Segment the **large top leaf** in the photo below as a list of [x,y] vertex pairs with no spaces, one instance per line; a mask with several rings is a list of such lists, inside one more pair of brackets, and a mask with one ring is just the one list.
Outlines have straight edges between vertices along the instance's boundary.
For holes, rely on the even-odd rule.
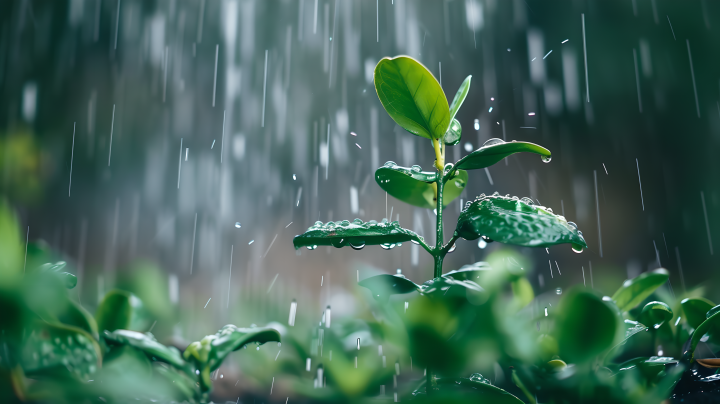
[[468,240],[473,240],[483,236],[492,240],[504,243],[533,247],[544,247],[571,242],[575,251],[587,248],[586,242],[574,223],[566,221],[564,217],[553,213],[551,209],[534,204],[529,198],[518,199],[518,197],[500,196],[497,192],[490,196],[482,195],[472,202],[467,204],[465,209],[459,217],[456,231],[458,235]]
[[665,268],[659,268],[652,271],[644,273],[635,278],[626,280],[620,288],[615,293],[612,297],[620,311],[625,312],[630,310],[639,304],[653,293],[653,291],[666,282],[670,276]]
[[[378,185],[392,196],[406,203],[423,208],[433,209],[437,207],[436,198],[437,190],[435,182],[439,173],[425,172],[421,171],[421,167],[416,165],[411,168],[400,167],[390,160],[384,166],[377,169],[375,173],[375,178]],[[446,206],[459,196],[466,185],[468,180],[468,173],[463,170],[458,170],[453,178],[447,181],[444,187],[443,196],[443,205]]]
[[397,221],[389,223],[385,220],[379,223],[373,220],[364,223],[361,219],[355,219],[352,223],[346,220],[324,224],[318,221],[304,233],[295,237],[293,243],[296,249],[305,246],[312,250],[319,245],[331,245],[340,248],[348,245],[355,249],[361,249],[366,245],[379,245],[387,249],[393,248],[403,242],[414,240],[419,242],[423,238],[411,231],[400,227]]
[[482,147],[472,152],[458,161],[454,166],[458,168],[467,170],[472,169],[482,169],[493,165],[503,159],[515,153],[522,152],[529,152],[541,155],[544,162],[549,162],[551,158],[551,152],[543,147],[529,142],[517,142],[519,141],[505,142],[500,139],[493,138],[485,142]]
[[448,102],[440,85],[429,70],[416,60],[407,56],[400,56],[393,58],[382,58],[375,68],[374,75],[375,88],[381,102],[388,113],[396,123],[408,131],[416,135],[431,139],[440,139],[447,131],[451,118]]

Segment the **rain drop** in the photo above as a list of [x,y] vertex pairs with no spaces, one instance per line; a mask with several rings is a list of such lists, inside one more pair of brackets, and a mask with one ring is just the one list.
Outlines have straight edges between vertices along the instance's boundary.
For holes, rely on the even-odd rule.
[[482,238],[481,237],[478,241],[478,246],[481,250],[482,249],[486,248],[487,244],[487,242]]
[[575,244],[572,244],[572,251],[576,253],[582,253],[583,249],[583,247],[579,245]]
[[364,241],[360,241],[350,240],[349,245],[355,250],[360,250],[364,248],[365,247],[365,243]]
[[466,144],[465,142],[464,148],[466,152],[471,152],[473,149],[473,147],[471,143],[467,142]]
[[296,174],[293,174],[293,180],[296,180]]
[[506,143],[502,140],[497,138],[492,138],[483,143],[483,147],[486,147],[501,144]]
[[551,156],[541,156],[541,160],[545,163],[547,163],[551,162],[552,158]]
[[237,229],[241,228],[241,224],[240,222],[236,222],[235,224],[235,228],[239,228]]
[[411,168],[411,170],[412,172],[417,173],[421,172],[421,167],[418,165],[413,165]]
[[562,288],[559,287],[555,289],[557,290],[555,291],[557,295],[561,295],[562,293]]
[[454,252],[456,248],[456,244],[454,243],[450,249],[449,248],[448,253],[450,253]]
[[474,122],[474,129],[479,131],[480,127],[479,119],[475,119]]

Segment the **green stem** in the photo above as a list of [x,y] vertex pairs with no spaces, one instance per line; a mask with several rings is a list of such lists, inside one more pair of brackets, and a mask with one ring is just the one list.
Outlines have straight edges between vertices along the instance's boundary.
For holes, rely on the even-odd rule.
[[436,223],[436,246],[433,253],[434,261],[434,278],[440,277],[442,274],[442,265],[445,254],[443,250],[443,243],[444,241],[442,215],[443,207],[443,197],[444,183],[441,172],[436,183],[437,185],[437,192],[436,201],[437,199],[436,212],[437,216]]
[[430,396],[432,393],[432,383],[433,379],[431,370],[430,366],[427,366],[426,371],[426,395]]

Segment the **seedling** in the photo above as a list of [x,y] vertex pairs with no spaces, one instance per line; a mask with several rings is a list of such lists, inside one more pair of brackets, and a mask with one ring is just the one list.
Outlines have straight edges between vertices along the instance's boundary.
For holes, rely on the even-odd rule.
[[[471,75],[464,80],[450,104],[437,80],[421,63],[407,56],[384,58],[375,66],[374,81],[377,94],[384,108],[394,121],[410,133],[428,139],[435,153],[434,171],[423,171],[418,164],[406,169],[390,161],[375,171],[375,179],[379,186],[390,195],[411,205],[436,210],[435,245],[430,245],[420,236],[411,230],[402,228],[397,221],[364,222],[360,219],[323,223],[318,221],[304,233],[293,238],[296,249],[304,246],[311,250],[320,245],[361,249],[368,245],[379,245],[385,249],[390,249],[408,241],[418,244],[434,258],[433,278],[420,287],[400,275],[383,275],[363,280],[360,285],[370,288],[375,298],[386,298],[390,294],[416,292],[431,293],[441,284],[457,285],[470,289],[478,287],[475,283],[457,278],[457,273],[443,275],[443,260],[448,253],[453,250],[458,239],[474,240],[481,237],[485,240],[530,247],[547,247],[568,242],[574,251],[579,252],[588,246],[576,225],[548,208],[537,205],[529,198],[482,194],[463,209],[451,238],[446,243],[443,232],[443,209],[461,194],[468,181],[468,171],[486,168],[515,153],[528,152],[540,155],[543,162],[551,162],[551,152],[543,147],[532,143],[516,141],[508,142],[498,139],[490,139],[481,147],[454,163],[445,163],[446,148],[460,142],[462,127],[455,117],[470,89]],[[437,382],[428,368],[426,389],[428,393]]]

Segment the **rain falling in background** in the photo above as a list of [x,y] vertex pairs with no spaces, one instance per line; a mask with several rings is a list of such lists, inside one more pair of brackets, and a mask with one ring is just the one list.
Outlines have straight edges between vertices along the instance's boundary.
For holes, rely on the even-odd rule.
[[[714,173],[720,173],[720,78],[716,69],[720,5],[710,1],[565,1],[561,2],[478,0],[429,1],[383,0],[204,1],[74,0],[63,2],[16,0],[0,4],[0,161],[2,194],[17,207],[29,240],[42,239],[78,269],[80,301],[92,309],[104,292],[123,282],[132,271],[145,271],[147,286],[170,302],[177,321],[153,324],[155,334],[194,341],[225,324],[314,323],[346,317],[356,312],[363,293],[355,283],[376,273],[401,273],[419,283],[431,277],[433,261],[411,242],[387,252],[373,246],[360,251],[324,247],[294,251],[291,239],[317,221],[394,219],[433,242],[434,212],[409,206],[387,196],[375,183],[373,171],[388,161],[430,170],[435,157],[428,141],[403,131],[384,111],[373,88],[372,71],[381,57],[405,54],[420,60],[438,79],[450,98],[467,75],[473,75],[472,87],[458,118],[463,126],[462,142],[448,150],[448,161],[456,161],[491,138],[537,142],[554,152],[551,164],[520,154],[473,174],[461,197],[446,209],[446,234],[466,201],[493,192],[528,197],[579,224],[590,248],[578,256],[567,246],[540,249],[518,248],[535,263],[530,279],[537,292],[559,293],[582,282],[607,294],[624,279],[663,265],[675,290],[717,280],[713,238],[720,239],[720,189]],[[446,259],[446,271],[481,260],[499,244],[458,240],[456,251]]]

